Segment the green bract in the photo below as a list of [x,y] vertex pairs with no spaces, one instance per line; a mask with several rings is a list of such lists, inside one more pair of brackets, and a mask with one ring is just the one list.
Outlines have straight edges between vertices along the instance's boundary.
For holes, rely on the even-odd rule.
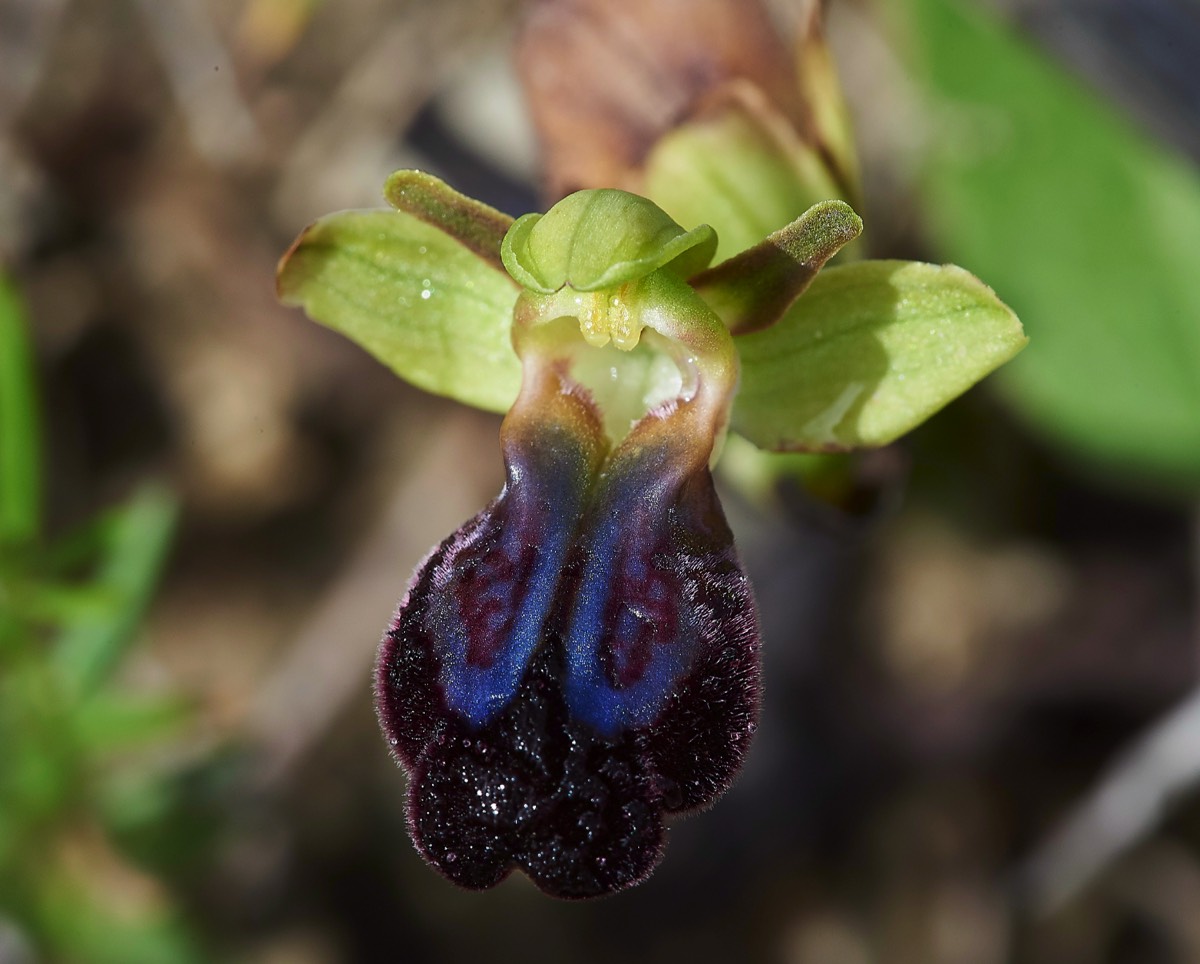
[[782,228],[797,213],[822,200],[841,196],[815,145],[804,142],[789,123],[754,88],[734,88],[728,103],[718,110],[679,126],[662,137],[647,156],[643,191],[681,224],[710,223],[720,236],[717,257],[722,260],[751,247],[767,235]]
[[[511,346],[514,307],[525,325],[554,322],[567,338],[576,318],[581,352],[637,351],[643,326],[659,333],[653,351],[665,352],[686,367],[695,344],[741,377],[733,411],[733,428],[765,450],[822,451],[883,445],[910,429],[1017,353],[1026,342],[1019,322],[985,285],[962,269],[904,262],[864,262],[819,272],[823,264],[862,230],[859,218],[844,201],[823,201],[735,256],[709,268],[718,237],[706,224],[686,231],[650,200],[618,190],[589,190],[570,195],[543,215],[529,214],[515,221],[423,174],[400,171],[388,181],[387,197],[399,210],[345,212],[322,219],[303,232],[279,266],[281,297],[358,342],[398,373],[420,387],[494,412],[509,409],[520,385],[520,366]],[[712,349],[723,321],[731,349]],[[644,358],[627,370],[646,371]]]

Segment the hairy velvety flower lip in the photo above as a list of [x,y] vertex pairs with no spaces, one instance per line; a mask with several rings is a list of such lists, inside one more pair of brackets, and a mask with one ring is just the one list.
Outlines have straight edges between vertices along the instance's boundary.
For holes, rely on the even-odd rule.
[[686,230],[650,200],[613,189],[570,194],[545,214],[512,219],[420,172],[400,171],[389,179],[385,194],[396,210],[330,214],[305,230],[279,265],[280,296],[356,340],[414,384],[506,415],[500,431],[507,480],[498,498],[434,549],[418,568],[381,644],[375,679],[377,713],[393,753],[409,774],[407,812],[412,840],[431,866],[462,887],[489,888],[518,868],[550,895],[579,899],[617,892],[645,878],[662,857],[666,817],[708,806],[730,785],[752,741],[761,690],[757,614],[709,473],[728,427],[767,450],[818,451],[888,444],[1017,352],[1025,341],[1018,321],[985,285],[957,267],[898,262],[821,267],[862,229],[857,215],[843,201],[820,201],[778,231],[709,267],[719,242],[705,224]]

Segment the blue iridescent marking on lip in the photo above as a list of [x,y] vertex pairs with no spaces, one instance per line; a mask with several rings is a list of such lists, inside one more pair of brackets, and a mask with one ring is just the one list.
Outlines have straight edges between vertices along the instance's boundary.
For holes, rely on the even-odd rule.
[[688,612],[672,529],[672,510],[680,494],[678,474],[662,467],[670,452],[655,448],[622,466],[622,472],[605,474],[589,513],[584,567],[566,636],[567,665],[564,686],[571,711],[607,736],[650,723],[693,660],[698,644]]
[[439,600],[437,617],[444,629],[442,660],[448,707],[481,726],[503,709],[516,690],[534,649],[539,645],[578,518],[582,496],[578,453],[560,451],[568,446],[551,445],[540,448],[536,468],[528,460],[520,471],[511,467],[506,488],[463,550],[445,563],[446,590]]
[[[599,424],[585,399],[539,392],[513,409],[503,433],[508,483],[495,502],[459,532],[427,577],[437,591],[431,601],[428,622],[436,628],[436,646],[448,708],[480,727],[496,716],[513,697],[535,649],[541,644],[602,448]],[[540,420],[535,424],[525,414],[532,403],[539,404]]]

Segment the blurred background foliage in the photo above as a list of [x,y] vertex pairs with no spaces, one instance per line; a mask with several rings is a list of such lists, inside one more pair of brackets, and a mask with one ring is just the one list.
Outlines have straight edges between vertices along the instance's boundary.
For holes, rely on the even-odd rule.
[[[487,0],[0,0],[0,961],[422,961],[504,956],[534,962],[673,959],[808,962],[1194,961],[1200,953],[1200,730],[1196,710],[1200,439],[1200,304],[1193,273],[1200,242],[1200,8],[1191,0],[830,0],[826,23],[856,130],[870,255],[958,262],[982,276],[1022,316],[1033,343],[1016,362],[898,445],[860,458],[803,461],[804,486],[772,480],[731,444],[725,503],[761,602],[767,654],[765,714],[746,774],[712,811],[679,823],[661,871],[631,893],[587,906],[549,902],[519,878],[484,896],[457,892],[421,864],[403,831],[402,780],[379,739],[369,703],[369,670],[379,633],[420,555],[498,490],[497,419],[419,394],[348,343],[274,303],[274,262],[303,224],[335,208],[378,206],[384,177],[396,167],[424,167],[513,215],[542,206],[537,147],[510,60],[522,3]],[[804,18],[804,3],[778,0],[771,11],[785,33]]]

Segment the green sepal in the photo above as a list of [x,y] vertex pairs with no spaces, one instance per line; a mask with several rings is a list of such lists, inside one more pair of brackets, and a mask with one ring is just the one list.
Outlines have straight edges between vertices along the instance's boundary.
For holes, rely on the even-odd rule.
[[703,224],[687,232],[651,200],[617,189],[595,189],[576,192],[555,204],[546,215],[528,214],[518,219],[503,240],[502,260],[510,275],[525,288],[548,295],[568,285],[578,291],[594,291],[626,283],[664,267],[684,279],[704,269],[711,261],[718,245],[714,230]]
[[[477,253],[460,237],[404,211],[346,211],[322,218],[307,228],[280,262],[278,277],[279,298],[286,304],[302,307],[312,319],[349,337],[406,380],[420,388],[487,410],[504,413],[516,398],[520,383],[520,364],[511,346],[510,329],[518,288],[493,260]],[[413,205],[446,199],[435,191],[420,195],[389,190],[392,200]]]
[[844,201],[830,200],[815,205],[790,224],[753,247],[703,272],[691,280],[692,286],[734,334],[742,334],[768,327],[776,322],[810,283],[824,264],[845,245],[859,236],[863,226],[861,218]]
[[730,84],[724,101],[697,118],[677,127],[659,140],[646,159],[644,183],[640,189],[681,225],[710,223],[720,238],[716,257],[719,262],[742,252],[784,226],[817,202],[844,194],[816,148],[802,141],[790,121],[768,102],[764,94],[746,81]]
[[436,177],[417,170],[399,170],[390,175],[385,184],[384,195],[390,205],[444,232],[499,271],[503,270],[500,253],[504,236],[513,223],[512,217],[458,192]]
[[901,261],[869,261],[824,269],[776,326],[736,337],[744,378],[733,408],[732,427],[763,449],[780,451],[835,451],[884,445],[906,433],[1020,351],[1027,341],[1019,321],[986,285],[962,268]]

